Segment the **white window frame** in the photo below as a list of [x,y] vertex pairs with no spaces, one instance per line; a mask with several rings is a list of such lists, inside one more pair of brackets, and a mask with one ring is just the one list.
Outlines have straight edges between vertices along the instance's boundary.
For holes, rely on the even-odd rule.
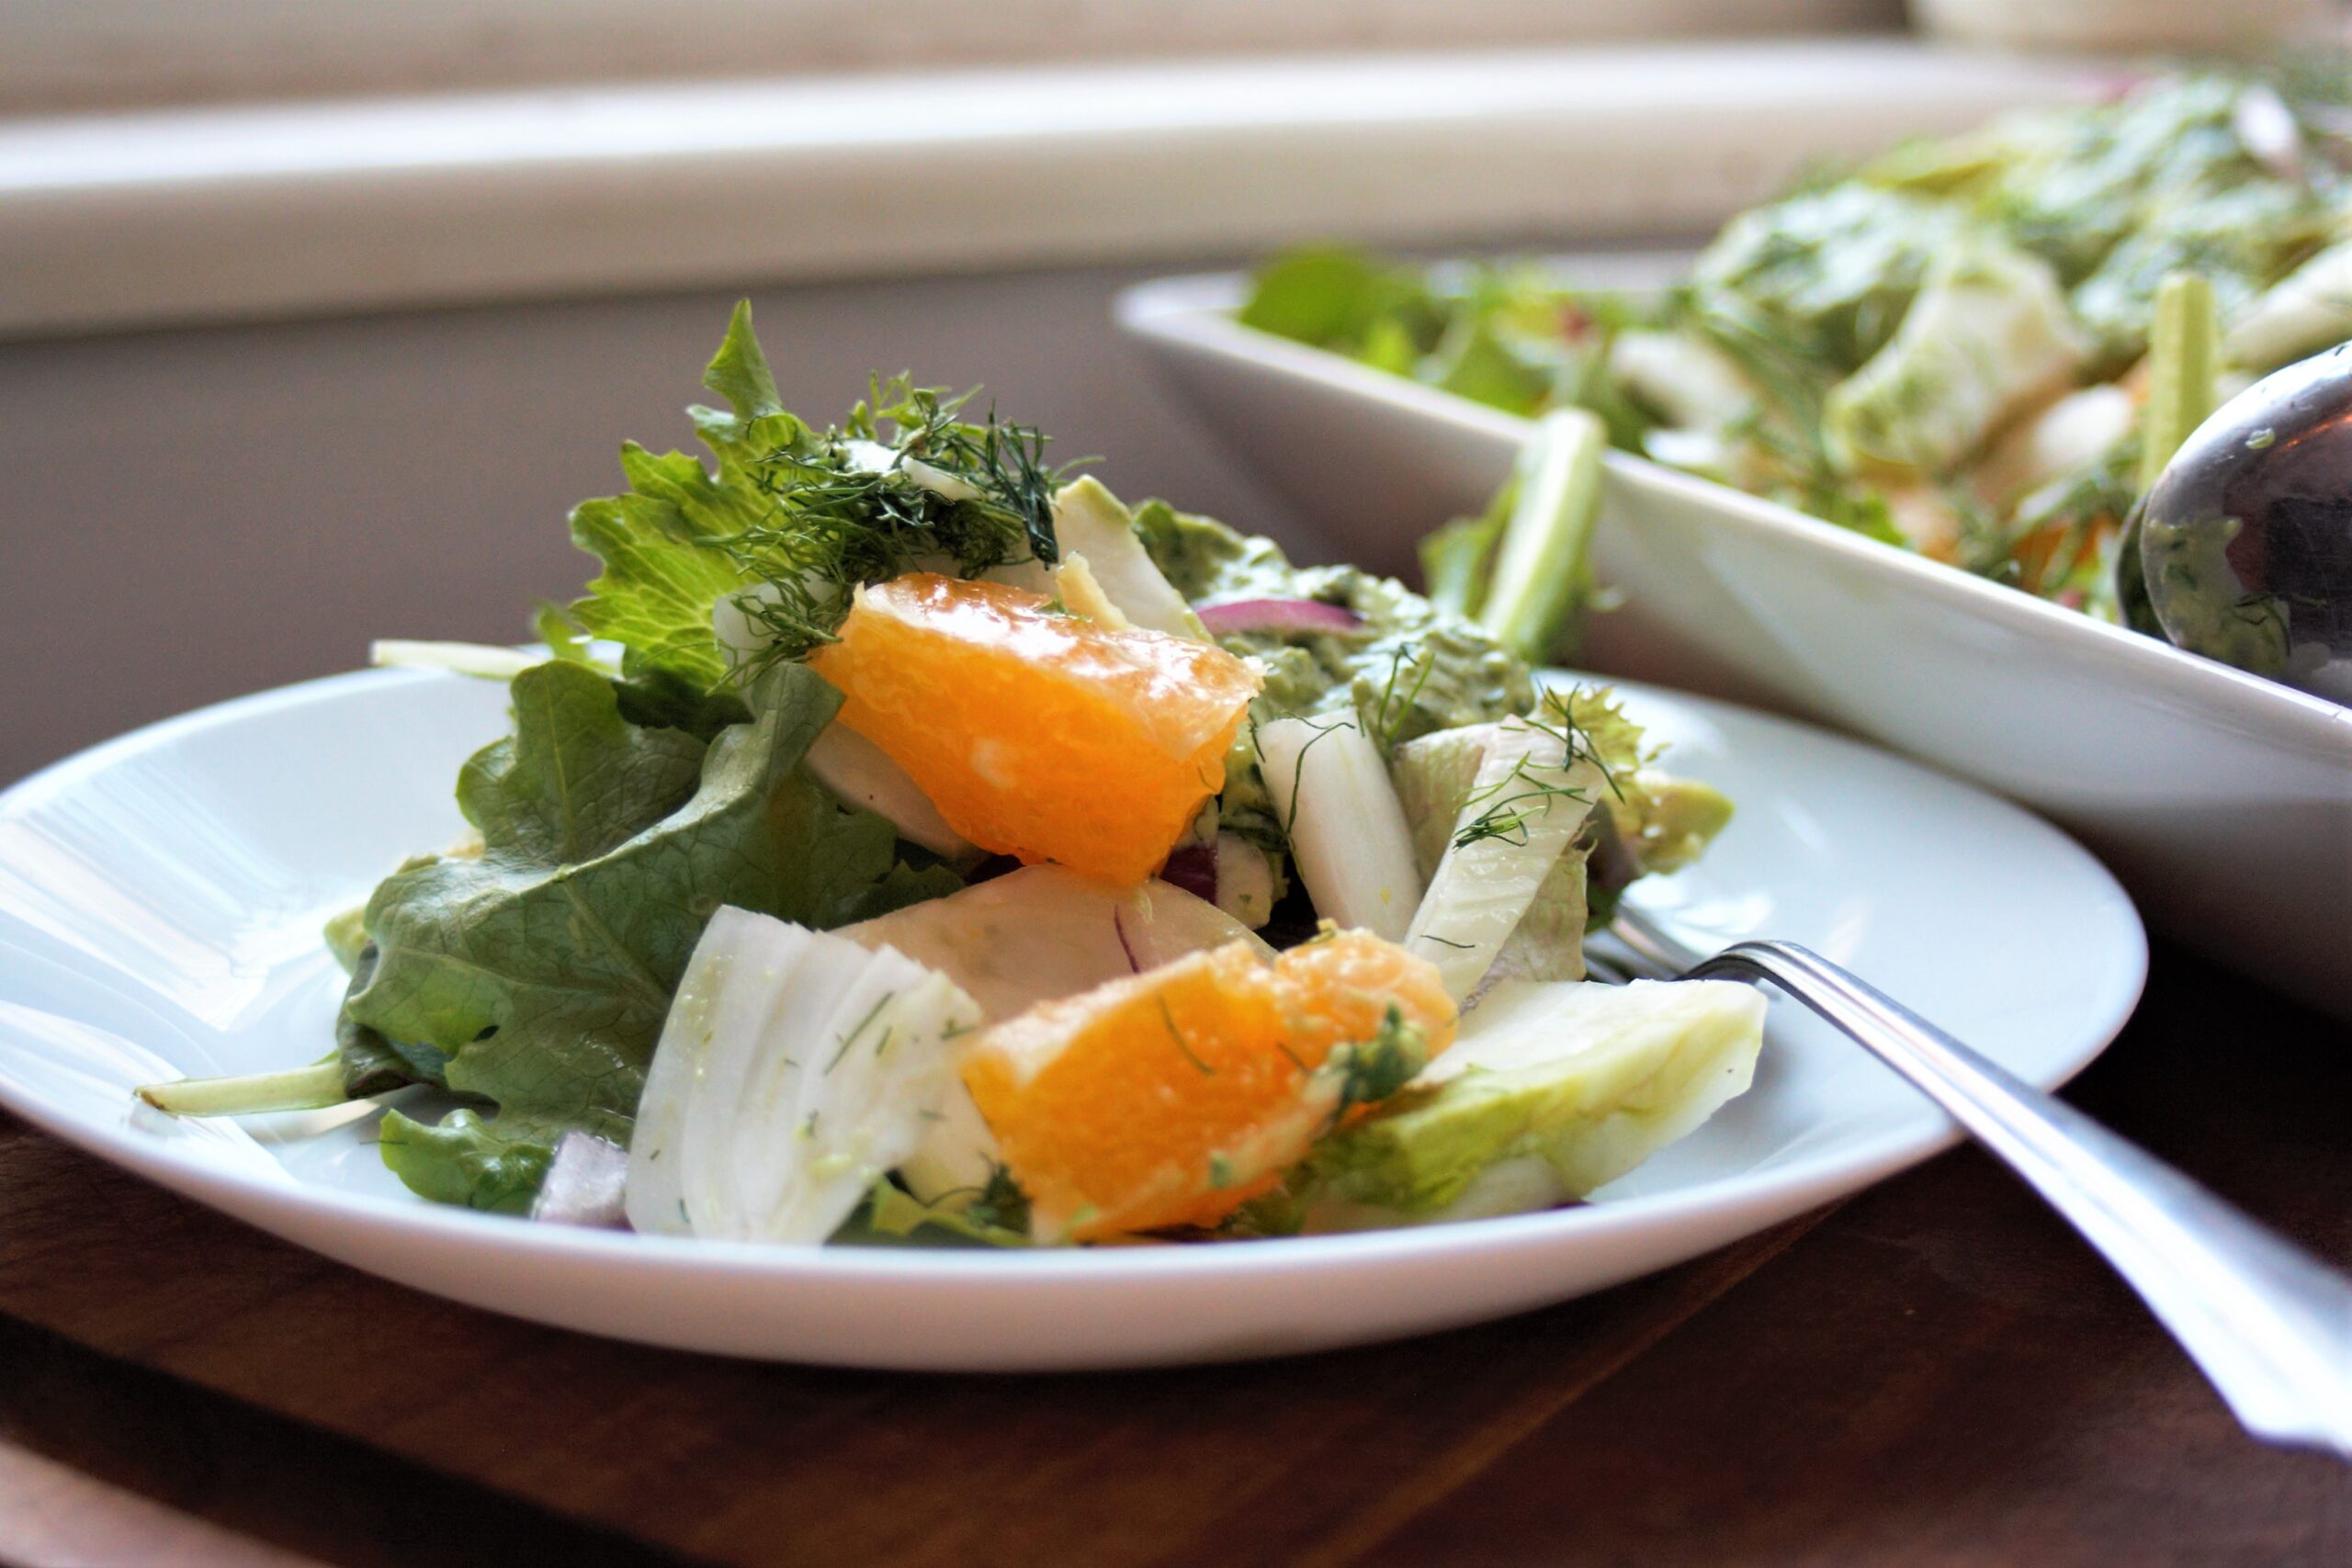
[[670,0],[656,6],[639,0],[0,0],[0,116],[172,105],[718,77],[769,76],[1334,51],[1451,51],[1889,30],[1903,25],[1903,0]]

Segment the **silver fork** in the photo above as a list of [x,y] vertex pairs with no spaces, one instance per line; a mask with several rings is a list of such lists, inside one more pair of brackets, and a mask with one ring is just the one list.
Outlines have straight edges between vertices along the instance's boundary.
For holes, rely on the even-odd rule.
[[1617,942],[1587,956],[1597,976],[1609,979],[1720,977],[1777,986],[1875,1055],[1934,1100],[2045,1199],[2122,1275],[2195,1360],[2249,1432],[2272,1442],[2324,1449],[2352,1459],[2352,1281],[2178,1172],[2060,1100],[2030,1086],[1849,972],[1794,942],[1743,941],[1709,958],[1690,950],[1630,907],[1621,909],[1608,932]]

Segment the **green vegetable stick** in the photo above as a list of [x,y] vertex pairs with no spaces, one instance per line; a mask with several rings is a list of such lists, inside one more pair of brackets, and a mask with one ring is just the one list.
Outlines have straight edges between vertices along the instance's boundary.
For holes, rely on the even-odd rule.
[[1580,409],[1561,409],[1544,415],[1520,454],[1515,481],[1518,494],[1505,526],[1492,582],[1478,624],[1531,665],[1544,662],[1583,598],[1586,557],[1599,505],[1602,455],[1607,444],[1605,426],[1592,413]]
[[2152,490],[2170,457],[2213,410],[2220,343],[2214,291],[2210,281],[2199,273],[2176,272],[2165,276],[2157,292],[2150,339],[2150,389],[2142,415],[2142,446],[2138,489],[2143,496]]
[[1489,570],[1507,514],[1511,489],[1507,485],[1497,498],[1498,504],[1479,518],[1457,518],[1424,537],[1418,547],[1427,599],[1441,610],[1475,620],[1486,602],[1489,582]]
[[157,1109],[179,1116],[233,1116],[316,1109],[339,1104],[349,1099],[341,1061],[333,1057],[307,1067],[243,1077],[188,1079],[141,1086],[135,1091],[139,1099]]

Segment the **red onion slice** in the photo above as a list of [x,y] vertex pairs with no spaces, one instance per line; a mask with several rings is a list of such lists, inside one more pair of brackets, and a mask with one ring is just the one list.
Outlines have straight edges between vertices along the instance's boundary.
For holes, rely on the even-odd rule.
[[1217,856],[1215,845],[1190,842],[1172,851],[1159,875],[1161,880],[1207,901],[1215,902],[1217,886]]
[[628,1168],[628,1152],[614,1143],[583,1132],[572,1131],[560,1137],[530,1214],[537,1221],[599,1228],[628,1228],[623,1195]]
[[1362,629],[1363,619],[1348,607],[1301,598],[1261,598],[1231,600],[1195,606],[1195,612],[1206,630],[1218,637],[1262,632],[1296,632],[1347,634]]

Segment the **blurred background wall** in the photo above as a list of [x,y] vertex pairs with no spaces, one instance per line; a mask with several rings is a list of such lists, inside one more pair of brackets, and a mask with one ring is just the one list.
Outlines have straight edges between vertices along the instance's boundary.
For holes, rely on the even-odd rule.
[[[697,382],[737,294],[722,292],[387,313],[332,320],[133,333],[0,346],[0,498],[6,537],[0,592],[0,781],[136,724],[245,691],[362,664],[376,636],[524,641],[533,597],[573,597],[594,564],[569,546],[563,517],[575,501],[620,489],[616,453],[625,435],[657,447],[693,446],[684,405],[711,400]],[[749,290],[789,407],[838,418],[875,373],[906,369],[959,389],[983,382],[1006,415],[1046,429],[1063,457],[1107,454],[1094,471],[1128,496],[1159,493],[1317,550],[1216,455],[1152,385],[1108,324],[1115,288],[1151,268],[1055,270]]]
[[750,294],[793,407],[831,418],[879,371],[989,393],[1131,498],[1155,493],[1277,536],[1306,559],[1325,549],[1209,447],[1117,339],[1108,308],[1122,285],[1167,272],[1244,264],[1283,243],[1337,236],[1426,252],[1689,243],[1808,165],[2086,88],[2105,66],[1954,51],[1907,36],[1896,0],[1620,0],[1464,7],[1436,0],[1013,0],[983,8],[922,0],[893,8],[782,1],[431,0],[399,7],[0,0],[0,783],[129,727],[240,692],[358,665],[375,636],[519,640],[532,599],[576,592],[588,567],[564,536],[568,505],[616,487],[619,441],[686,446],[685,404],[735,297]]

